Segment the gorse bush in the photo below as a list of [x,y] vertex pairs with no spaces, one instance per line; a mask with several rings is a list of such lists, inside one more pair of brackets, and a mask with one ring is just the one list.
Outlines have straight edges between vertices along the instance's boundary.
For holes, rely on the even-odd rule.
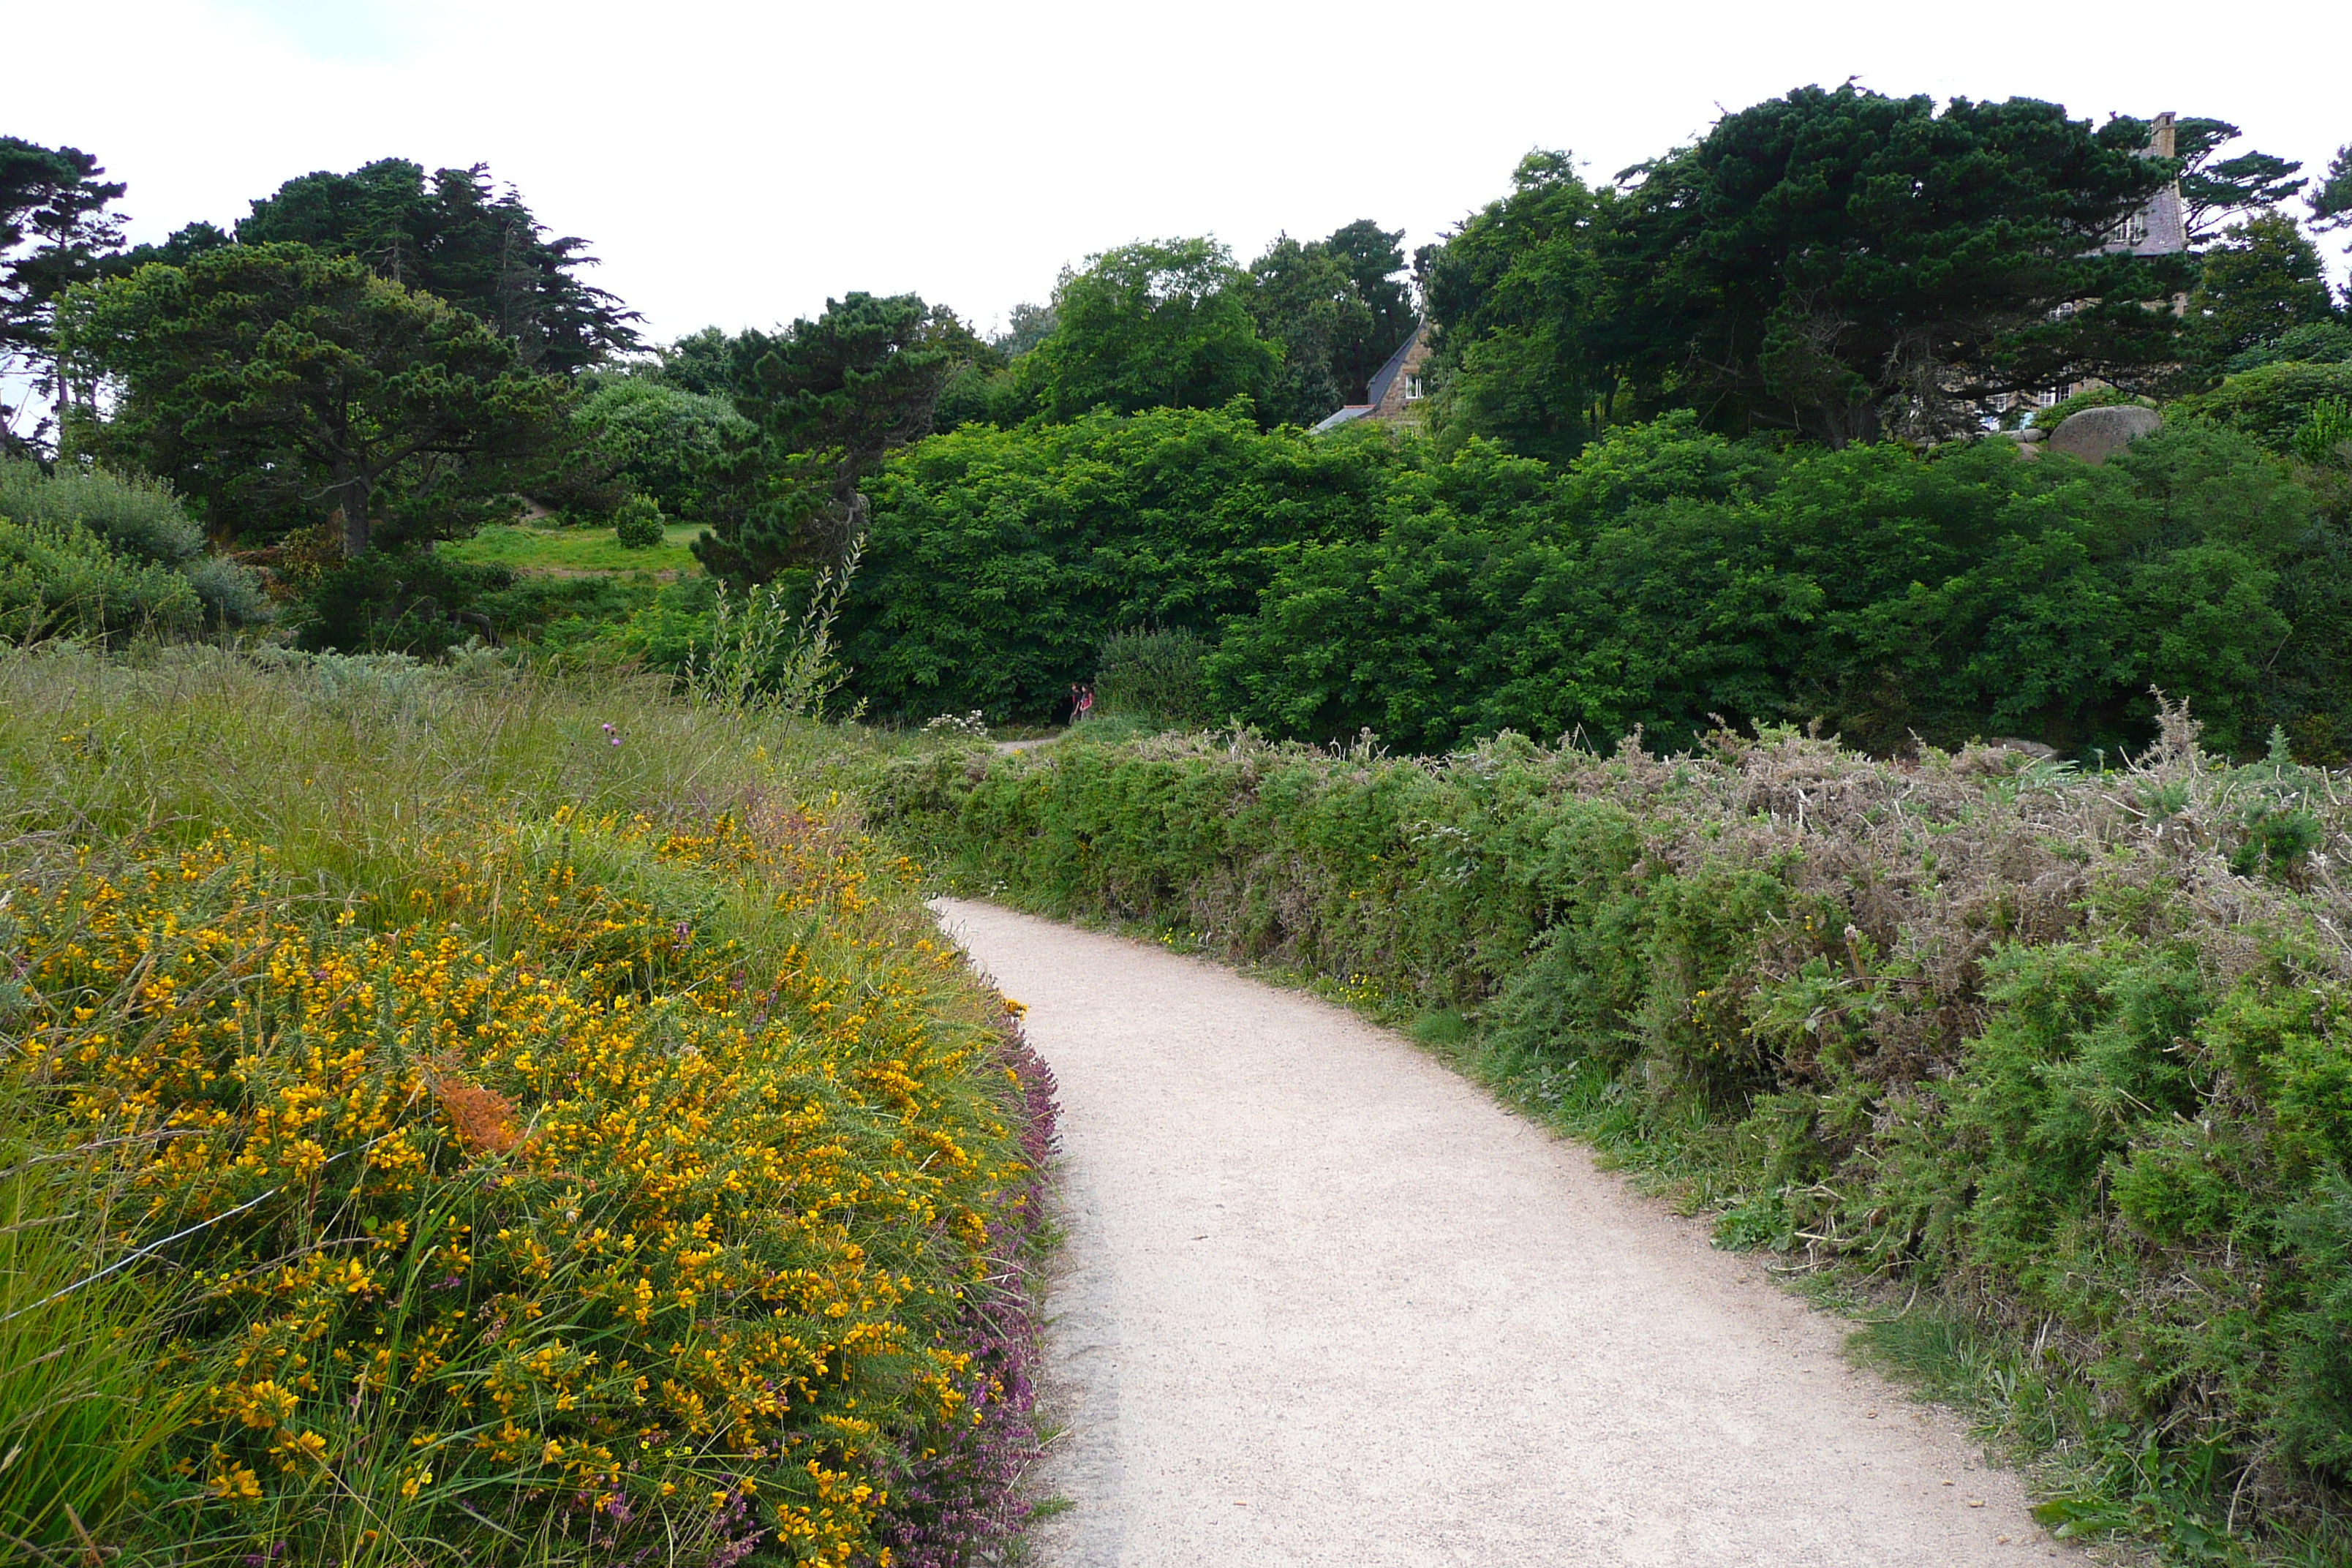
[[[470,679],[403,660],[298,658],[278,673],[194,652],[135,673],[63,655],[0,666],[10,701],[0,799],[19,828],[5,861],[14,994],[6,1076],[26,1131],[120,1196],[91,1258],[142,1289],[163,1353],[133,1357],[144,1408],[178,1410],[155,1459],[129,1477],[110,1545],[131,1561],[555,1563],[628,1561],[957,1563],[1019,1522],[1011,1484],[1034,1450],[1026,1415],[1034,1335],[1021,1276],[1050,1120],[1047,1080],[1000,1003],[976,987],[843,807],[802,803],[767,759],[803,751],[795,731],[727,725],[642,691],[581,698],[498,670]],[[163,835],[138,831],[137,797],[173,802]],[[193,747],[215,759],[202,777],[180,778],[173,761]]]
[[1541,747],[1511,734],[1439,760],[1178,735],[1104,746],[1076,736],[1021,756],[952,754],[894,763],[877,798],[891,830],[960,888],[996,889],[1033,908],[1137,920],[1186,933],[1228,958],[1283,964],[1433,1020],[1429,1034],[1512,1098],[1672,1176],[1738,1241],[1780,1249],[1792,1264],[1892,1284],[2031,1348],[2026,1374],[2079,1390],[2080,1424],[2060,1433],[2074,1478],[2051,1502],[2051,1523],[2217,1540],[2262,1528],[2324,1534],[2352,1488],[2352,1363],[2343,1332],[2352,1295],[2352,961],[2336,937],[2352,913],[2339,874],[2352,835],[2343,781],[2285,758],[2234,768],[2201,751],[2176,710],[2159,747],[2129,769],[2090,775],[1983,748],[1885,764],[1784,729],[1669,758]]

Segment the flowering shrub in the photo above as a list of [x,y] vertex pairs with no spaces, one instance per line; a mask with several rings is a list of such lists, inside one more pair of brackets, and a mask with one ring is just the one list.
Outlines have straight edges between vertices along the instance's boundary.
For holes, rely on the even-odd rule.
[[82,852],[32,864],[8,894],[22,982],[15,1066],[117,1184],[121,1266],[174,1273],[180,1302],[157,1387],[194,1398],[144,1511],[163,1547],[252,1562],[953,1563],[1019,1522],[1009,1483],[1028,1457],[1032,1322],[1019,1269],[1051,1125],[1050,1080],[1002,1007],[992,1014],[903,900],[878,896],[863,845],[824,812],[751,798],[702,820],[489,818],[473,840],[408,846],[413,884],[398,898],[320,900],[265,846],[221,835],[178,852]]

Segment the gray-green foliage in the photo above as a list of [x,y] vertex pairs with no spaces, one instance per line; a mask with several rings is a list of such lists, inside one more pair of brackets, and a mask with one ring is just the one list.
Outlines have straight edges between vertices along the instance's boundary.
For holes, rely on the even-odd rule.
[[136,561],[110,550],[100,537],[75,521],[28,527],[0,518],[0,639],[28,643],[63,636],[111,641],[143,633],[169,635],[194,631],[201,623],[204,606],[188,577],[169,566]]
[[1688,1199],[1723,1213],[1725,1236],[1852,1279],[1893,1279],[2035,1347],[2036,1375],[2080,1390],[2078,1428],[2048,1434],[2115,1467],[2051,1522],[2190,1538],[2263,1527],[2311,1531],[2352,1491],[2352,1353],[2342,1333],[2352,1290],[2352,958],[2334,933],[2352,923],[2352,891],[2336,876],[2352,847],[2352,789],[2285,756],[2235,768],[2200,750],[2184,714],[2170,710],[2160,744],[2132,768],[2095,775],[1983,747],[1885,764],[1784,729],[1670,758],[1538,746],[1511,733],[1440,760],[1175,734],[1100,746],[1079,732],[1047,750],[999,758],[957,752],[893,764],[875,795],[873,819],[949,879],[1054,912],[1111,915],[1190,933],[1226,958],[1278,964],[1470,1024],[1460,1058],[1511,1097],[1682,1181]]
[[[178,605],[183,596],[152,574],[158,570],[179,573],[207,625],[238,627],[268,619],[273,611],[256,574],[237,562],[207,554],[204,534],[169,484],[144,477],[62,463],[49,473],[32,461],[0,461],[0,516],[47,541],[36,553],[45,564],[34,565],[30,544],[20,544],[16,557],[19,599],[33,591],[26,574],[58,574],[45,595],[52,605],[71,601],[99,607],[111,632],[139,621],[167,631],[186,629]],[[90,553],[92,544],[120,563],[120,570],[97,561]]]
[[0,516],[26,526],[79,523],[112,550],[142,561],[174,566],[203,553],[204,533],[166,483],[95,468],[84,468],[63,463],[51,474],[31,461],[0,462]]

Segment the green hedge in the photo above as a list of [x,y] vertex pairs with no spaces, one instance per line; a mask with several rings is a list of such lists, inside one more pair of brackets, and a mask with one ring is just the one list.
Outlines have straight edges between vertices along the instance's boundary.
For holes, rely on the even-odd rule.
[[1541,748],[1512,734],[1439,761],[1175,735],[1101,746],[1076,738],[1013,757],[954,752],[896,763],[876,792],[877,814],[950,885],[1047,910],[1145,921],[1234,961],[1275,963],[1381,996],[1530,1108],[1573,1107],[1635,1162],[1674,1165],[1687,1197],[1714,1206],[1726,1238],[1776,1247],[1801,1266],[1922,1289],[1990,1334],[2032,1346],[2032,1375],[2062,1383],[2110,1473],[2049,1504],[2053,1521],[2218,1540],[2234,1526],[2321,1534],[2352,1478],[2352,910],[2335,879],[2352,822],[2336,779],[2284,760],[2233,769],[2201,752],[2183,715],[2140,767],[2093,776],[1984,748],[1887,764],[1782,730],[1674,759]]

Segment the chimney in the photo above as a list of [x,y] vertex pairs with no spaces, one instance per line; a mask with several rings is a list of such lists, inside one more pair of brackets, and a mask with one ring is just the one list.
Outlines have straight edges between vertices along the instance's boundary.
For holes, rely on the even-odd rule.
[[2169,159],[2177,156],[2176,149],[2175,111],[2166,110],[2156,116],[2152,125],[2149,149],[2158,156]]

